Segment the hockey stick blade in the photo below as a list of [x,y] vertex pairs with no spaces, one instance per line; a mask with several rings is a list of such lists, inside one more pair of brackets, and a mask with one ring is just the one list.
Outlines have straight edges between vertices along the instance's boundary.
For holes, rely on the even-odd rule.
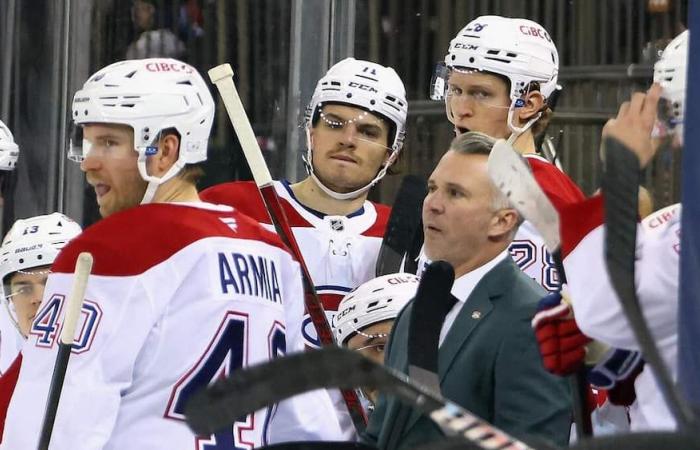
[[[230,378],[217,381],[208,387],[194,394],[185,407],[186,421],[194,432],[200,435],[209,435],[231,424],[239,418],[266,406],[307,391],[322,388],[348,388],[362,387],[373,388],[395,395],[403,401],[429,415],[448,436],[460,435],[472,442],[480,444],[480,448],[526,450],[530,448],[457,405],[421,386],[412,382],[403,374],[367,359],[358,353],[342,348],[330,347],[275,359],[270,362],[235,372]],[[491,444],[498,442],[497,447]]]
[[559,224],[559,215],[535,179],[526,161],[504,140],[498,140],[490,153],[488,160],[488,173],[495,184],[507,197],[524,218],[532,223],[544,239],[546,247],[552,251],[560,247]]
[[89,276],[93,263],[93,258],[90,253],[84,252],[79,254],[76,263],[73,282],[66,304],[66,309],[63,326],[60,337],[60,342],[50,385],[38,446],[38,450],[48,450],[54,424],[73,343],[77,322],[80,315]]
[[[545,241],[545,245],[553,257],[561,285],[567,281],[560,254],[559,214],[537,182],[527,162],[504,140],[499,140],[494,146],[488,158],[488,173],[498,188],[510,201],[523,217],[535,227]],[[569,380],[573,395],[573,411],[578,436],[592,436],[592,425],[589,412],[586,407],[588,386],[583,372],[573,374]]]
[[378,257],[376,269],[376,277],[400,271],[402,262],[405,256],[409,251],[413,243],[414,237],[420,230],[422,204],[427,192],[426,181],[420,177],[415,175],[406,175],[402,180],[399,190],[394,201],[389,219]]
[[620,300],[621,305],[638,342],[644,358],[651,368],[665,400],[681,431],[690,431],[697,425],[697,421],[688,405],[681,397],[659,352],[642,311],[636,291],[635,274],[638,201],[638,192],[641,175],[638,157],[623,144],[613,138],[607,138],[604,143],[606,151],[605,166],[602,182],[602,189],[605,200],[605,259],[610,280]]
[[408,347],[409,377],[413,380],[439,393],[440,389],[438,374],[438,346],[441,330],[446,314],[450,311],[451,305],[449,301],[455,276],[453,267],[445,261],[435,261],[430,264],[422,275],[412,307],[409,330]]
[[[233,79],[233,70],[229,64],[222,64],[208,71],[210,79],[216,86],[240,143],[271,220],[278,234],[289,248],[301,266],[304,288],[304,295],[305,305],[321,343],[326,346],[335,345],[334,337],[321,302],[315,290],[313,282],[301,252],[275,190],[272,179],[249,120],[238,95]],[[365,428],[367,420],[365,412],[355,391],[344,389],[341,393],[358,434]]]

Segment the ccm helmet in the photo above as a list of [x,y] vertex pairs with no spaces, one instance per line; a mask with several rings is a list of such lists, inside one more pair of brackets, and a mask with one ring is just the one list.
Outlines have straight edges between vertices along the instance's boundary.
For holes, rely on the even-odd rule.
[[[305,162],[310,175],[325,193],[337,199],[346,199],[355,198],[365,192],[382,179],[402,148],[405,136],[405,128],[408,106],[404,84],[398,75],[392,68],[371,62],[347,57],[330,68],[324,77],[319,80],[305,114],[307,134],[307,151]],[[348,193],[340,193],[330,190],[315,176],[312,161],[313,155],[309,135],[309,131],[316,115],[320,114],[320,110],[326,103],[337,103],[361,108],[387,120],[391,126],[390,159],[371,182],[358,190]]]
[[359,286],[344,297],[339,305],[338,311],[333,320],[333,325],[338,345],[346,345],[349,339],[366,327],[386,320],[395,319],[401,310],[415,295],[419,282],[419,278],[413,274],[405,273],[394,273],[370,280]]
[[511,103],[508,120],[510,129],[517,133],[521,133],[529,128],[541,115],[536,116],[520,129],[512,124],[512,116],[514,108],[523,106],[522,97],[536,82],[543,96],[548,99],[557,88],[559,61],[557,49],[547,31],[540,24],[527,19],[502,17],[489,15],[476,18],[464,27],[451,42],[443,63],[437,65],[431,88],[431,98],[435,100],[445,100],[449,121],[454,121],[448,101],[448,78],[451,71],[461,71],[467,73],[478,71],[497,74],[506,77],[510,82],[510,94]]

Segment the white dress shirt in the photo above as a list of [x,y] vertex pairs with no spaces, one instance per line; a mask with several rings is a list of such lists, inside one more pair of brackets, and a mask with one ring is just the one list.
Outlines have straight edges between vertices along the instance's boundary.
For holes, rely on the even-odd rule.
[[479,267],[463,275],[456,279],[451,290],[451,294],[459,300],[455,304],[446,316],[440,332],[439,345],[441,346],[447,334],[466,301],[482,278],[501,261],[510,256],[509,251],[506,249],[491,260]]

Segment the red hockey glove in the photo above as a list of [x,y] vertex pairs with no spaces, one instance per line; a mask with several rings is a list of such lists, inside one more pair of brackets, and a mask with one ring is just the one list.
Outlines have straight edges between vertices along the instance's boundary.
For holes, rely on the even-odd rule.
[[592,341],[580,331],[574,319],[572,310],[564,294],[564,299],[559,291],[546,296],[539,302],[538,311],[532,321],[532,326],[535,332],[544,366],[549,372],[559,375],[569,375],[583,367],[586,354],[585,345]]

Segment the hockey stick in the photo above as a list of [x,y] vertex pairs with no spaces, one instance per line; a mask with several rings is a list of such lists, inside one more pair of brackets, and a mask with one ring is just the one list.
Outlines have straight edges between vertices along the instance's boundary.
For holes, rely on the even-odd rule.
[[[454,281],[454,271],[451,265],[443,261],[435,261],[428,266],[422,276],[414,299],[411,306],[411,313],[409,325],[407,349],[409,378],[436,393],[441,393],[438,371],[438,344],[442,326],[445,317],[454,303],[449,304],[451,299],[450,291]],[[403,431],[401,427],[396,427],[389,432],[386,448],[397,448]],[[410,408],[401,408],[397,413],[397,423],[404,423],[412,412]]]
[[454,270],[449,263],[442,261],[437,261],[431,263],[422,275],[412,307],[408,339],[408,347],[409,378],[439,393],[440,391],[438,372],[438,350],[439,338],[444,320],[454,302],[449,302],[451,289],[454,282]]
[[[700,436],[675,432],[648,432],[636,433],[624,433],[583,440],[572,445],[568,450],[650,450],[669,449],[700,450]],[[427,445],[416,448],[415,450],[472,450],[476,448],[470,443],[466,443],[462,440],[451,439],[441,442],[432,442]],[[531,445],[536,448],[541,447],[532,441]]]
[[663,396],[681,431],[691,431],[698,423],[689,406],[681,397],[658,350],[642,312],[636,292],[635,273],[638,203],[638,188],[641,176],[641,171],[638,157],[622,143],[612,138],[607,138],[604,143],[606,150],[605,164],[602,182],[602,190],[605,201],[605,259],[611,283],[620,300],[621,305],[638,342],[645,360],[652,369]]
[[[549,121],[546,128],[537,136],[535,138],[535,149],[543,154],[546,159],[551,163],[559,167],[558,158],[558,154],[556,153],[556,149],[551,142],[551,138],[548,139],[554,150],[550,154],[549,150],[545,144],[545,140],[547,139],[547,132],[552,121]],[[562,92],[563,88],[561,85],[557,84],[547,100],[547,105],[553,112],[555,109]]]
[[[321,302],[317,295],[307,267],[274,188],[273,181],[251,126],[233,82],[233,72],[230,64],[222,64],[208,71],[210,80],[216,85],[238,138],[266,208],[278,234],[291,251],[301,266],[304,286],[304,295],[306,309],[310,316],[320,341],[322,345],[327,346],[335,345],[334,337]],[[367,419],[356,392],[352,390],[341,390],[342,395],[358,434],[365,428]]]
[[186,420],[189,426],[199,435],[208,435],[229,425],[239,418],[266,406],[306,391],[322,388],[346,388],[365,387],[378,389],[397,396],[403,401],[427,414],[449,436],[459,435],[485,449],[527,450],[532,448],[513,438],[474,415],[430,390],[413,382],[403,374],[367,359],[357,352],[342,348],[327,347],[322,349],[278,358],[269,362],[237,371],[230,378],[219,380],[193,395],[185,407]]
[[66,311],[57,354],[42,425],[38,447],[39,450],[48,450],[55,419],[74,338],[75,330],[82,305],[89,275],[92,269],[93,258],[90,253],[84,252],[79,255],[76,262],[73,283],[66,304]]
[[411,271],[407,266],[411,263],[409,255],[411,248],[414,243],[414,238],[418,232],[422,237],[422,230],[420,229],[422,204],[427,192],[425,180],[415,175],[406,175],[402,180],[399,190],[394,201],[384,237],[381,246],[376,267],[376,276],[399,272],[405,257],[404,272],[415,273],[415,269]]
[[[565,283],[566,278],[561,257],[560,248],[559,217],[558,213],[537,182],[525,160],[504,140],[499,140],[492,149],[488,161],[488,173],[496,185],[525,219],[531,222],[543,238],[546,246],[554,260],[561,284]],[[583,371],[571,375],[569,380],[572,391],[574,420],[578,436],[591,436],[593,432],[591,418],[587,406],[588,386]]]

